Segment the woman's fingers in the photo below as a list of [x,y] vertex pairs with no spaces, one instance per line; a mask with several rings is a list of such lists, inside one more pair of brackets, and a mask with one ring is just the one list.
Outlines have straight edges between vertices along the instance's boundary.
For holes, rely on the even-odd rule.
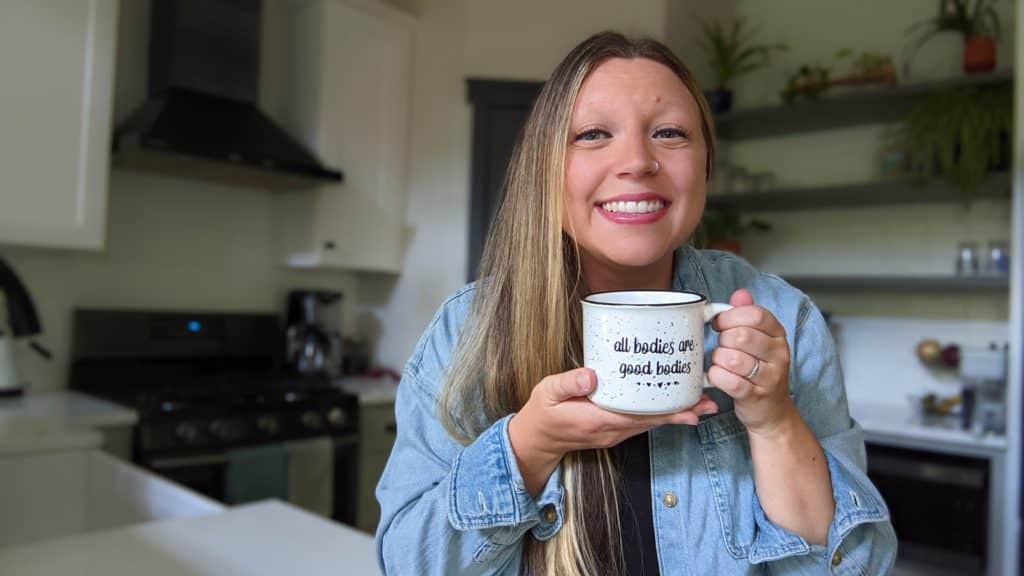
[[631,433],[623,438],[636,434],[657,426],[668,424],[681,424],[696,425],[700,416],[717,412],[718,408],[716,404],[708,395],[704,394],[697,404],[688,409],[670,414],[646,415],[635,415],[618,413],[601,409],[601,417],[606,430],[619,430]]
[[746,326],[759,330],[772,337],[785,337],[785,328],[769,310],[757,305],[742,305],[719,314],[713,321],[713,328],[720,332],[741,326]]
[[708,379],[715,387],[721,390],[729,396],[738,401],[742,401],[752,395],[755,391],[755,385],[744,378],[726,369],[719,365],[713,364],[708,372]]
[[745,352],[733,349],[718,347],[712,352],[712,365],[723,369],[745,380],[749,381],[756,386],[764,386],[777,380],[780,365],[766,358],[759,359]]
[[764,332],[748,326],[740,326],[725,330],[720,333],[718,342],[719,346],[742,351],[756,357],[764,359],[778,346],[778,341]]
[[588,395],[594,388],[596,381],[596,376],[591,368],[580,368],[549,376],[543,379],[533,391],[540,393],[547,404],[557,404],[578,397]]

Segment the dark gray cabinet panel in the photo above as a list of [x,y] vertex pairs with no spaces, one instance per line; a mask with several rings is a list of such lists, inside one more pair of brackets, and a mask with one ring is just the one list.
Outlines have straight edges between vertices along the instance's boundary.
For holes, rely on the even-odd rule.
[[538,82],[519,82],[469,79],[467,83],[468,99],[473,107],[473,124],[471,185],[468,276],[470,280],[475,279],[479,261],[490,224],[502,198],[503,184],[508,163],[515,143],[542,85]]

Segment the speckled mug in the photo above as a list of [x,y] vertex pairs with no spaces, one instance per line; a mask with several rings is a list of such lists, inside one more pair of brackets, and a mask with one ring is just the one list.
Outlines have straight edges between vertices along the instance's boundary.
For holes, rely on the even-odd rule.
[[704,388],[710,385],[703,370],[703,345],[704,325],[721,312],[731,309],[731,305],[710,303],[700,294],[689,292],[638,290],[594,293],[582,299],[584,365],[594,370],[597,376],[597,386],[589,397],[592,402],[606,409],[630,414],[662,414],[676,412],[696,405]]

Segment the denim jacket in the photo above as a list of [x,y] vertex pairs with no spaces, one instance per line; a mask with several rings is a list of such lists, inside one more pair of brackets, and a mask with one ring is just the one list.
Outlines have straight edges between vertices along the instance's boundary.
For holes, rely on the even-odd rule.
[[[673,289],[699,292],[714,302],[727,302],[734,289],[750,289],[755,302],[771,311],[785,327],[792,356],[788,385],[796,407],[825,450],[836,509],[825,546],[814,545],[770,521],[761,507],[754,484],[747,432],[734,413],[731,399],[715,389],[709,391],[721,408],[717,414],[703,416],[697,426],[667,425],[650,430],[651,493],[659,566],[661,575],[748,574],[871,575],[888,573],[896,556],[896,540],[883,499],[867,477],[863,431],[849,415],[841,368],[832,338],[820,312],[808,297],[776,276],[759,272],[740,258],[728,253],[681,247],[675,254]],[[376,492],[382,515],[376,534],[377,558],[386,575],[518,574],[523,536],[529,530],[538,540],[549,540],[562,526],[565,503],[560,468],[555,469],[537,499],[528,495],[510,444],[508,428],[509,415],[492,423],[466,447],[450,438],[438,420],[438,396],[451,353],[469,311],[474,289],[472,284],[452,295],[440,308],[423,335],[405,369],[396,399],[397,438]],[[705,364],[709,364],[718,333],[705,326]]]

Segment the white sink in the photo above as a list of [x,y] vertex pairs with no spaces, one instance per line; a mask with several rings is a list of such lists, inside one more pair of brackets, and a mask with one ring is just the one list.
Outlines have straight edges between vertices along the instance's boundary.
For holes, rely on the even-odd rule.
[[[96,449],[75,449],[67,443],[95,442],[74,431],[65,431],[64,440],[54,450],[26,452],[15,450],[0,450],[0,522],[0,547],[20,545],[42,540],[64,537],[162,519],[192,517],[221,512],[225,508],[218,503]],[[40,438],[56,441],[58,436],[49,432],[26,428],[6,437],[32,436],[38,449]],[[16,443],[8,443],[7,448],[13,448]]]

